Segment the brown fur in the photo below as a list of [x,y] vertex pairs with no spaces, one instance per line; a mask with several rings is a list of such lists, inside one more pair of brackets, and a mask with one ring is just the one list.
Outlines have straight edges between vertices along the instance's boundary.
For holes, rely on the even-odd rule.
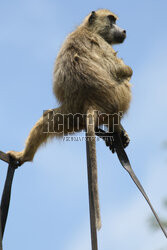
[[[89,24],[89,19],[92,15],[87,16],[81,25],[73,32],[68,36],[61,49],[57,57],[54,70],[53,90],[57,98],[60,103],[60,107],[54,110],[55,113],[68,114],[70,113],[75,114],[77,113],[86,114],[90,108],[96,110],[102,113],[112,114],[120,111],[124,113],[128,110],[131,98],[130,84],[129,81],[132,75],[132,69],[128,66],[124,64],[123,60],[118,58],[116,53],[108,42],[105,41],[105,34],[108,23],[107,15],[113,15],[117,20],[117,16],[107,10],[98,10],[96,13],[96,22],[92,25]],[[65,121],[65,127],[59,134],[51,133],[43,133],[43,126],[47,120],[48,110],[44,115],[35,125],[32,129],[27,139],[25,149],[21,152],[10,151],[9,154],[19,160],[21,164],[27,161],[32,161],[36,151],[41,144],[47,141],[48,137],[61,136],[66,133],[67,121]],[[100,228],[100,217],[98,197],[97,182],[96,151],[95,140],[92,143],[92,160],[94,163],[94,186],[97,228]],[[90,133],[93,137],[96,134],[91,129]],[[81,129],[85,127],[85,121],[81,125]]]

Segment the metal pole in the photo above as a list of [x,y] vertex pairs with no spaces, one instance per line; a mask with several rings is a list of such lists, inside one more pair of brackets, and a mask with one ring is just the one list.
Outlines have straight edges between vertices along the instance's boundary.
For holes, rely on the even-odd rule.
[[87,164],[88,182],[89,199],[89,203],[90,219],[91,237],[92,250],[98,250],[97,237],[96,225],[95,212],[94,196],[92,184],[93,183],[92,176],[92,166],[90,158],[90,153],[89,138],[86,132],[86,144],[87,160]]

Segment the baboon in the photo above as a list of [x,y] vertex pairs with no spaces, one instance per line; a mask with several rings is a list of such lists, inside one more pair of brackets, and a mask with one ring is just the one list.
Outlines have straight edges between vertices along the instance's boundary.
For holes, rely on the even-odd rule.
[[[20,165],[27,161],[32,161],[37,150],[40,145],[47,141],[47,139],[55,136],[59,137],[75,131],[77,124],[73,122],[71,114],[80,114],[92,115],[94,124],[88,125],[85,118],[80,121],[79,130],[86,129],[89,137],[95,137],[95,127],[106,122],[104,118],[99,120],[97,125],[97,119],[99,114],[115,114],[121,112],[125,114],[128,110],[131,98],[131,86],[129,82],[132,75],[132,69],[128,66],[124,64],[123,60],[117,57],[117,54],[112,47],[112,45],[122,43],[126,37],[126,30],[119,28],[116,24],[117,16],[109,10],[101,9],[96,11],[92,11],[75,31],[68,35],[57,57],[54,68],[53,81],[53,90],[55,95],[60,103],[59,107],[55,109],[46,111],[32,129],[27,139],[24,150],[20,152],[9,151],[10,156],[16,159]],[[95,140],[91,140],[91,160],[93,163],[93,188],[95,199],[96,226],[99,230],[101,225],[99,205],[97,179],[97,172],[96,153]],[[54,122],[58,123],[61,119],[60,115],[67,115],[63,119],[63,126],[58,126],[54,124],[54,133],[44,133],[45,126],[48,126],[48,115],[50,120],[54,117]],[[115,131],[122,134],[122,140],[125,148],[128,144],[129,138],[120,123],[115,126]],[[49,131],[53,130],[52,125],[49,125]],[[112,126],[113,121],[110,121],[110,127]],[[94,110],[98,111],[95,116]]]

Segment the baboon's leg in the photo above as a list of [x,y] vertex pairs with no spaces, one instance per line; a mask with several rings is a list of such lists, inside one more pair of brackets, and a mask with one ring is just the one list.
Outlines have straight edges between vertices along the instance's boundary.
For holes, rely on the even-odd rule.
[[91,183],[93,194],[93,201],[89,201],[92,203],[93,202],[94,207],[95,211],[96,227],[99,230],[101,227],[100,208],[99,203],[98,184],[97,175],[97,170],[96,151],[96,144],[95,139],[96,141],[95,132],[95,126],[97,122],[97,115],[94,111],[93,108],[89,108],[87,112],[86,121],[86,128],[87,134],[86,132],[87,140],[87,147],[88,167],[91,168],[87,171],[89,172],[90,170],[91,176],[90,175],[91,180],[89,180],[93,183]]
[[68,125],[67,124],[67,115],[64,122],[64,117],[61,115],[65,113],[62,107],[60,107],[55,109],[46,111],[43,115],[37,122],[30,132],[30,133],[26,141],[25,148],[24,150],[20,152],[10,151],[8,153],[17,160],[19,161],[20,165],[27,161],[32,161],[35,154],[40,145],[46,142],[48,138],[53,138],[51,137],[57,136],[59,137],[66,133]]

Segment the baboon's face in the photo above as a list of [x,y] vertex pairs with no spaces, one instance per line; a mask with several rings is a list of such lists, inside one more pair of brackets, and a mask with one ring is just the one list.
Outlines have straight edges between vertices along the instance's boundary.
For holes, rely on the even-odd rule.
[[92,12],[92,13],[89,19],[89,25],[92,26],[93,30],[98,33],[101,37],[103,37],[105,41],[112,45],[113,44],[118,44],[123,42],[126,37],[126,30],[123,29],[116,25],[116,23],[117,17],[113,14],[111,12],[107,13],[101,13],[104,15],[99,15],[101,14],[97,11],[98,12]]
[[123,29],[116,25],[116,19],[113,15],[109,15],[105,17],[106,19],[106,21],[104,21],[104,25],[105,23],[104,27],[102,26],[101,32],[100,30],[99,33],[109,44],[118,44],[123,42],[126,37],[126,30]]

